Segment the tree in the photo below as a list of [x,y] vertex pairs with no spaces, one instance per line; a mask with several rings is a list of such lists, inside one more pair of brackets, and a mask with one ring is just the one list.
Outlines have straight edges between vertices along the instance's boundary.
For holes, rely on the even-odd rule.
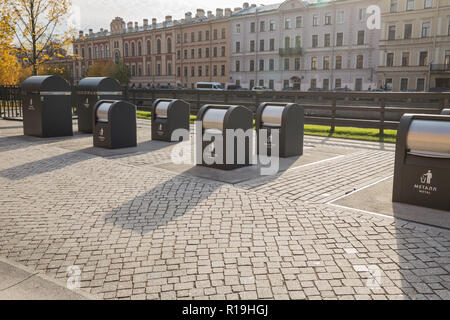
[[29,63],[32,67],[32,73],[36,75],[41,64],[56,56],[57,57],[61,56],[61,50],[70,44],[73,33],[71,29],[58,33],[57,29],[67,29],[61,26],[62,22],[67,18],[71,4],[70,0],[0,0],[5,2],[5,6],[11,16],[9,23],[9,27],[13,30],[15,40],[18,44],[18,56],[22,57],[24,63]]
[[11,85],[16,84],[19,80],[19,75],[21,67],[15,55],[15,51],[13,45],[14,31],[11,27],[12,17],[7,10],[6,4],[6,0],[0,0],[0,85]]
[[131,74],[126,64],[121,59],[118,64],[116,64],[110,61],[106,62],[95,62],[87,71],[86,76],[91,77],[108,77],[116,79],[122,85],[128,85],[131,78]]

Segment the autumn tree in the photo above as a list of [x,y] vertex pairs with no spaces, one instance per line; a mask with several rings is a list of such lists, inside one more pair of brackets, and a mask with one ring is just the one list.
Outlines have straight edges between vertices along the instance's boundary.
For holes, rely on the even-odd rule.
[[15,84],[19,81],[20,67],[21,67],[15,55],[15,52],[13,44],[14,32],[13,28],[11,28],[12,20],[12,15],[8,12],[6,4],[6,0],[0,0],[0,85],[10,85]]
[[121,60],[116,64],[111,61],[103,62],[96,62],[87,70],[86,77],[108,77],[116,79],[120,84],[124,85],[128,85],[131,78],[131,74],[126,64]]
[[18,46],[18,56],[22,58],[24,62],[32,66],[32,72],[34,75],[38,74],[39,66],[54,57],[61,56],[61,50],[69,46],[74,31],[62,24],[68,16],[71,5],[71,0],[0,0],[5,2],[5,6],[12,17],[9,23],[9,27],[13,30],[14,38]]

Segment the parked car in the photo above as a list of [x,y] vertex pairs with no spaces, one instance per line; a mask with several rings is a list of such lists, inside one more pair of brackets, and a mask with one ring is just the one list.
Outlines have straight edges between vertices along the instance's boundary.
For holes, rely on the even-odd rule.
[[174,89],[173,86],[166,84],[161,84],[157,86],[157,89],[165,89],[167,90]]
[[274,90],[263,86],[254,86],[252,89],[252,91],[272,91]]
[[308,91],[313,92],[317,92],[328,91],[323,89],[324,88],[309,88]]
[[227,90],[243,90],[243,88],[239,85],[228,85],[227,88]]
[[345,92],[352,91],[350,88],[346,87],[342,88],[336,88],[332,91],[339,92]]
[[224,86],[220,83],[216,82],[197,82],[196,85],[196,89],[199,90],[224,90]]
[[450,88],[431,88],[430,87],[429,92],[450,92]]

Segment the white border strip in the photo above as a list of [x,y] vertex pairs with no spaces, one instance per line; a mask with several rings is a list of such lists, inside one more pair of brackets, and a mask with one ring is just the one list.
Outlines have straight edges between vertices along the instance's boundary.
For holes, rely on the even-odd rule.
[[343,209],[347,210],[351,210],[356,211],[361,213],[366,214],[372,215],[385,218],[395,219],[395,217],[383,214],[373,212],[359,209],[343,206],[331,203],[326,203],[329,205],[337,207]]
[[325,159],[318,161],[306,164],[291,168],[289,168],[286,172],[309,166],[325,162],[337,159],[342,158],[348,155],[341,155],[334,157],[326,159]]
[[334,202],[344,198],[351,195],[355,193],[366,189],[384,181],[389,179],[393,177],[393,175],[390,175],[390,176],[383,178],[372,183],[363,187],[352,191],[347,194],[344,195],[334,199],[326,203],[327,204],[331,204]]

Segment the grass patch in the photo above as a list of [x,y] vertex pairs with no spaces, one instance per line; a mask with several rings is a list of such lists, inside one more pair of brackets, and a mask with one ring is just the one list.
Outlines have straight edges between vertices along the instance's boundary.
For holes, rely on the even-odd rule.
[[396,139],[397,131],[395,130],[384,130],[384,135],[380,136],[378,129],[361,128],[347,127],[335,127],[334,133],[330,132],[331,128],[330,126],[314,125],[304,125],[304,133],[308,135],[323,136],[338,138],[348,139],[352,139],[368,141],[382,141],[386,142],[395,143]]
[[[358,140],[369,141],[382,141],[392,143],[396,143],[397,130],[385,130],[384,135],[380,137],[378,129],[355,128],[353,127],[336,127],[333,134],[330,133],[331,126],[313,125],[304,125],[304,132],[306,135],[321,136],[338,138]],[[151,120],[151,112],[147,111],[137,111],[137,118],[142,119]],[[196,119],[196,115],[190,115],[190,122],[193,123]]]

